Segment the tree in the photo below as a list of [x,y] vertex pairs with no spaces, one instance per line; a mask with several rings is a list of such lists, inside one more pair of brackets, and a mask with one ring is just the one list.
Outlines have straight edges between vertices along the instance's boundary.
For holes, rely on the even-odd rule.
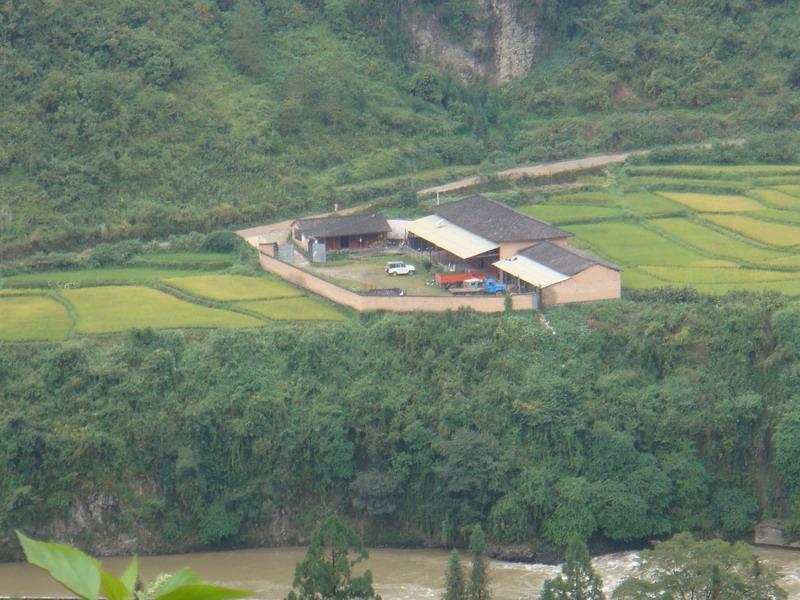
[[751,549],[741,542],[730,544],[718,539],[712,540],[695,540],[690,533],[680,533],[666,542],[655,542],[653,551],[642,551],[640,556],[639,577],[628,578],[614,591],[613,598],[617,600],[651,600],[695,598],[705,598],[711,600],[779,600],[787,597],[786,592],[778,584],[778,574],[776,570],[761,563]]
[[[312,537],[305,558],[296,567],[293,586],[297,591],[292,590],[286,600],[342,600],[353,599],[366,600],[370,599],[381,600],[372,587],[372,572],[368,570],[362,575],[355,578],[352,574],[352,567],[368,557],[368,553],[361,539],[355,531],[335,515],[325,518]],[[352,550],[354,558],[349,557]]]
[[228,49],[237,65],[245,74],[252,76],[258,76],[263,72],[265,65],[266,26],[263,8],[251,0],[239,0],[227,18],[226,27]]
[[202,598],[206,600],[231,600],[250,596],[252,592],[225,588],[205,584],[192,570],[185,568],[172,575],[161,575],[142,592],[137,560],[135,557],[119,578],[101,569],[98,561],[78,550],[66,545],[36,541],[17,532],[28,562],[42,569],[72,593],[84,600],[97,600],[101,597],[111,600],[156,600],[160,598]]
[[459,552],[454,549],[451,553],[445,577],[445,592],[442,597],[442,600],[465,600],[466,596],[465,587],[464,575]]
[[488,566],[485,555],[486,542],[484,533],[480,525],[476,525],[473,529],[470,538],[470,550],[473,555],[471,572],[467,592],[467,597],[470,600],[490,600],[491,596],[490,592],[489,581]]
[[567,547],[566,560],[562,568],[562,574],[546,581],[539,600],[605,600],[605,596],[602,591],[602,581],[595,573],[591,564],[591,558],[585,541],[578,536],[574,536]]

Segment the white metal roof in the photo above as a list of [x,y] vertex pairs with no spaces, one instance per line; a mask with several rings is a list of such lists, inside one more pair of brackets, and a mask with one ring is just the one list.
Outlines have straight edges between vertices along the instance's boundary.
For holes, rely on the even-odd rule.
[[431,215],[414,221],[409,222],[406,226],[408,232],[426,240],[460,258],[465,259],[499,248],[498,244],[468,231],[436,215]]
[[508,258],[493,263],[493,266],[504,272],[523,280],[536,287],[543,288],[569,279],[569,276],[554,270],[528,258],[519,255],[515,255]]

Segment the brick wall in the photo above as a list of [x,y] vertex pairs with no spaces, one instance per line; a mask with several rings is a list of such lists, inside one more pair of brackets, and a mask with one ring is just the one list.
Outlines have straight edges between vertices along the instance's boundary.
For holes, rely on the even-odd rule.
[[[432,312],[440,312],[465,308],[484,313],[497,313],[505,310],[505,301],[504,297],[488,296],[458,297],[454,296],[395,296],[391,297],[363,296],[327,281],[291,265],[284,263],[262,252],[259,255],[261,265],[264,270],[274,274],[295,285],[340,304],[361,312],[380,310],[400,313],[421,311]],[[532,296],[527,294],[512,296],[512,310],[531,310],[533,303]]]

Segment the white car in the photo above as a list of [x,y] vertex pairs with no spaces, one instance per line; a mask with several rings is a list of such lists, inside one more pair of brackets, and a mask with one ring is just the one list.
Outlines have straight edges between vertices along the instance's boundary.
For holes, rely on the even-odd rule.
[[388,262],[385,267],[385,272],[389,275],[395,276],[398,275],[414,275],[416,270],[414,265],[408,264],[401,262]]

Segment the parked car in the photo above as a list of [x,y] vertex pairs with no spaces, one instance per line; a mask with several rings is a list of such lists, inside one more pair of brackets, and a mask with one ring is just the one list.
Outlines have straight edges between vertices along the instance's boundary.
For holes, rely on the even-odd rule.
[[398,275],[411,275],[415,274],[416,270],[414,265],[409,264],[401,262],[388,262],[385,267],[385,272],[389,275],[395,276]]

